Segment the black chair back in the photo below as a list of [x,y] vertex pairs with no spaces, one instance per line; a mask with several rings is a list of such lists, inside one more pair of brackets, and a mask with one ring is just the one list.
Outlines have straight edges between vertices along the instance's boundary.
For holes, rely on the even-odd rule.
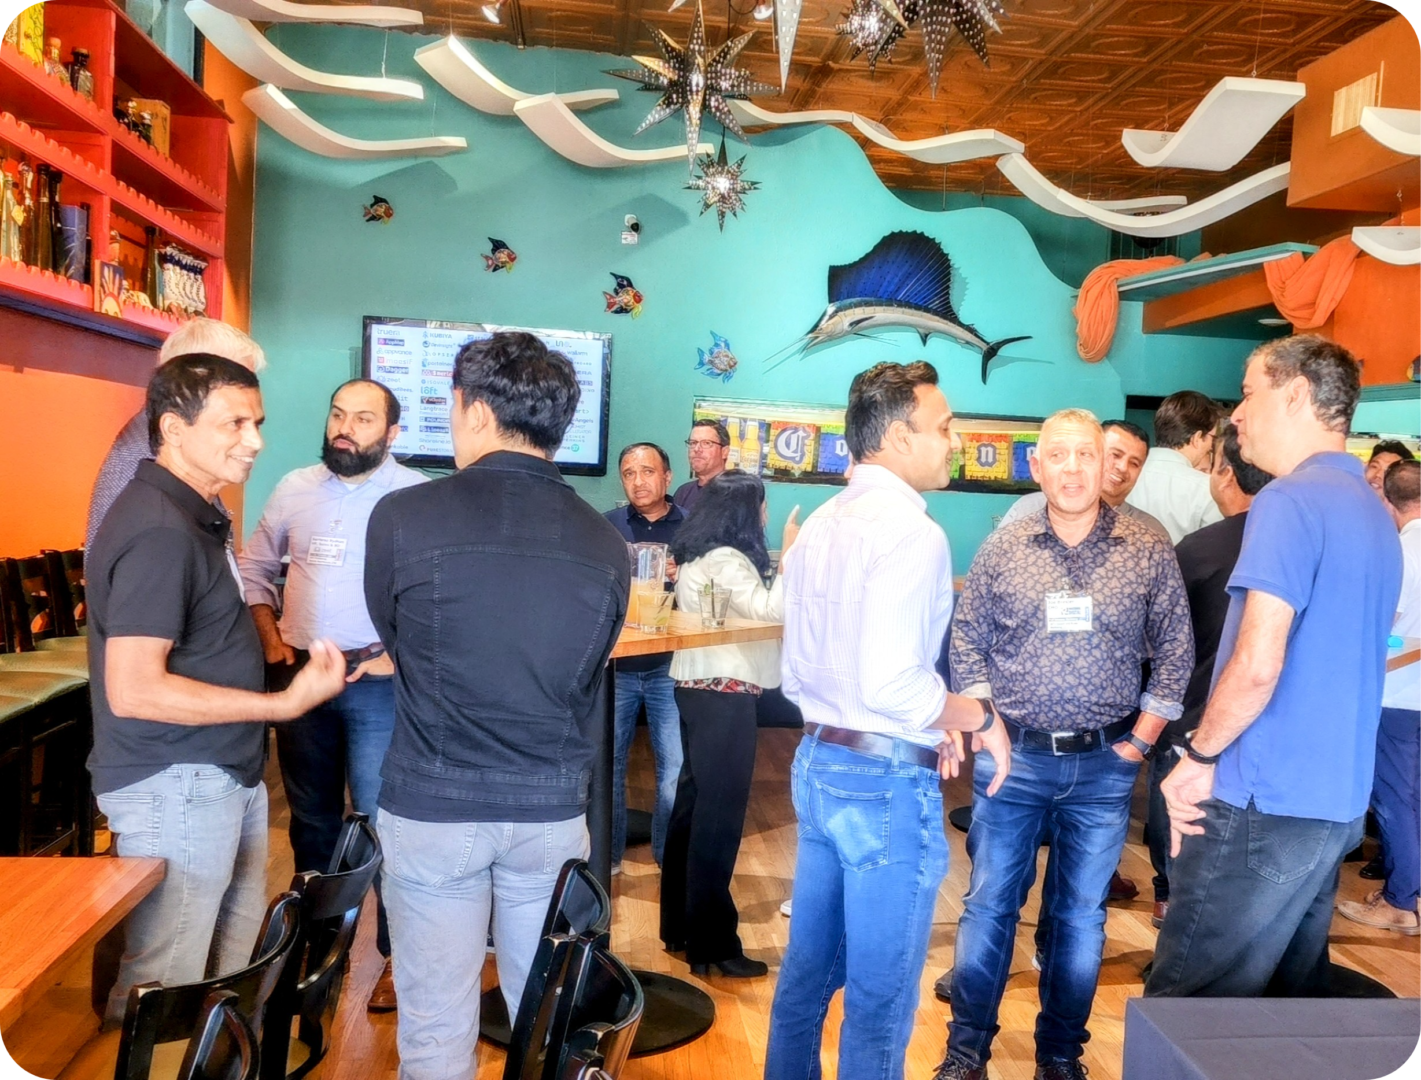
[[[328,874],[308,872],[294,876],[291,887],[300,902],[300,931],[290,959],[268,1006],[262,1045],[262,1073],[265,1080],[298,1080],[317,1066],[329,1050],[332,1028],[364,899],[372,887],[383,860],[379,842],[367,815],[353,813],[347,817]],[[298,1021],[298,1038],[309,1051],[304,1061],[287,1073],[293,1021]]]
[[587,951],[579,984],[568,1005],[570,1034],[566,1037],[554,1080],[616,1080],[628,1059],[644,1008],[642,988],[631,971],[612,953],[599,946]]
[[17,563],[12,558],[0,558],[0,626],[3,630],[3,643],[0,647],[0,651],[12,653],[32,650],[34,646],[29,627]]
[[503,1080],[554,1080],[560,1050],[568,1034],[571,1015],[566,1008],[560,1008],[564,994],[569,1002],[588,964],[587,955],[595,948],[608,946],[612,905],[585,860],[570,860],[562,867],[551,898],[541,941],[535,955],[512,1028]]
[[217,991],[231,991],[237,998],[235,1006],[248,1023],[256,1039],[260,1040],[266,1007],[295,945],[299,924],[299,897],[288,891],[277,896],[268,909],[251,964],[237,972],[196,983],[166,987],[156,983],[142,984],[131,989],[121,1032],[115,1080],[149,1080],[155,1045],[194,1038],[208,996]]
[[238,996],[231,991],[216,991],[208,996],[204,1004],[198,1035],[190,1041],[176,1080],[256,1080],[260,1068],[255,1035],[238,1008]]
[[34,555],[13,560],[18,572],[20,605],[23,618],[27,626],[31,642],[56,636],[60,633],[49,564],[44,555]]
[[66,637],[78,636],[79,628],[86,624],[85,588],[82,549],[64,550],[46,549],[43,553],[46,560],[58,635]]

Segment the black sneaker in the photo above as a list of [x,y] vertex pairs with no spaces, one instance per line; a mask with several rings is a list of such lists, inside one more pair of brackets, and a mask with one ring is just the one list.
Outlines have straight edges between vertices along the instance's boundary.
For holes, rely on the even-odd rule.
[[987,1075],[984,1067],[973,1067],[952,1059],[949,1055],[938,1067],[932,1080],[987,1080]]
[[934,982],[934,995],[940,1001],[947,1004],[951,1004],[951,988],[954,968],[949,968]]
[[1033,1080],[1088,1080],[1087,1069],[1079,1060],[1055,1059],[1037,1065]]

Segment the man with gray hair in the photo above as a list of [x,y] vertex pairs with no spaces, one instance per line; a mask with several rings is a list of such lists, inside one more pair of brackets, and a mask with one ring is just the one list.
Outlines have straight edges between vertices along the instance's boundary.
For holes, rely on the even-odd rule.
[[[150,448],[146,411],[141,409],[119,432],[99,469],[92,493],[86,531],[86,549],[91,548],[98,529],[113,502],[135,476],[139,463],[154,456]],[[201,354],[232,360],[258,375],[267,365],[262,347],[245,333],[217,320],[197,318],[184,324],[166,339],[158,354],[158,367],[177,357]]]
[[[935,1080],[984,1080],[1022,904],[1035,874],[1040,837],[1048,835],[1057,867],[1049,913],[1053,929],[1044,943],[1036,1040],[1036,1080],[1084,1080],[1081,1058],[1104,945],[1107,891],[1124,843],[1136,774],[1168,721],[1179,718],[1193,660],[1193,638],[1183,583],[1169,539],[1102,502],[1106,438],[1090,412],[1070,408],[1046,420],[1030,470],[1046,495],[1046,508],[993,532],[979,550],[964,585],[951,632],[949,654],[954,687],[966,695],[994,701],[1012,745],[1010,772],[992,799],[986,796],[998,772],[995,760],[979,754],[973,764],[973,819],[966,843],[973,870],[956,941],[949,1047]],[[1141,693],[1141,661],[1152,657],[1150,680]]]

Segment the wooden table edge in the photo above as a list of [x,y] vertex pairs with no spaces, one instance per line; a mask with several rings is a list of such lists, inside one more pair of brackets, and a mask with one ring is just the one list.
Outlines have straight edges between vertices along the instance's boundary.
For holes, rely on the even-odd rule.
[[751,642],[780,640],[783,636],[783,624],[740,619],[727,619],[725,627],[718,630],[700,627],[698,615],[689,615],[677,612],[672,615],[673,623],[665,634],[655,634],[629,628],[624,629],[610,655],[611,659],[627,658],[681,650]]

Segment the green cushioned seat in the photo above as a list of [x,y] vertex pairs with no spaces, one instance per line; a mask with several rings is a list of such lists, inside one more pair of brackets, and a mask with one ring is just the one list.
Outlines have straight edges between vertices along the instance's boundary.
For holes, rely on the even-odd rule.
[[86,636],[48,638],[35,642],[36,649],[41,652],[75,652],[87,654],[88,642]]
[[26,698],[0,694],[0,724],[33,708],[34,703]]
[[41,672],[77,677],[87,681],[89,673],[87,653],[81,654],[65,651],[13,653],[0,655],[0,671]]
[[25,699],[34,704],[45,702],[69,691],[87,686],[87,679],[54,672],[9,670],[0,667],[0,695]]

